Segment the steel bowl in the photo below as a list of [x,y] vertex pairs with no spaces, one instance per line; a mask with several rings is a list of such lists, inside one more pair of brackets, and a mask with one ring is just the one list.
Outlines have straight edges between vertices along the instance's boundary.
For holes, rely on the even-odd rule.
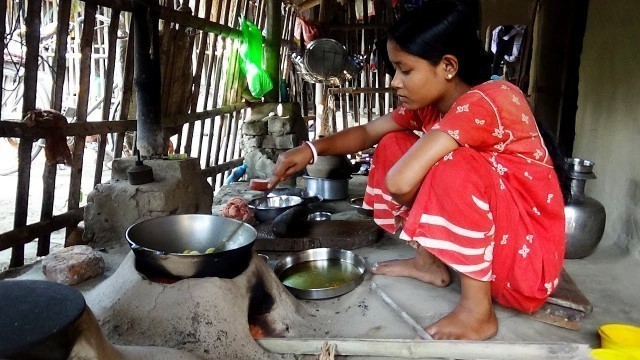
[[330,220],[331,218],[331,213],[327,212],[321,212],[323,211],[319,212],[316,212],[309,214],[308,219],[310,221],[319,221]]
[[373,209],[366,209],[363,207],[363,203],[364,197],[356,197],[358,198],[354,198],[350,199],[349,204],[351,206],[360,214],[367,217],[373,217]]
[[[252,256],[252,248],[257,236],[256,230],[251,226],[240,221],[219,216],[200,214],[183,214],[158,217],[141,221],[129,227],[126,231],[126,238],[136,257],[136,266],[146,275],[171,277],[172,278],[211,277],[232,278],[240,274],[247,268]],[[201,254],[184,254],[185,250],[192,250],[197,251]],[[215,249],[212,253],[204,254],[210,247]]]
[[303,199],[299,196],[283,195],[278,196],[268,197],[262,197],[249,201],[248,205],[252,209],[257,220],[263,222],[275,219],[279,215],[285,212],[285,211],[303,203]]
[[332,248],[315,248],[290,255],[283,259],[275,266],[274,271],[283,284],[294,296],[304,299],[324,299],[338,296],[348,293],[361,284],[364,278],[366,266],[363,258],[351,251]]
[[308,194],[312,196],[316,195],[321,197],[325,200],[336,200],[345,199],[348,194],[348,184],[350,178],[342,179],[335,179],[319,178],[308,176],[303,176],[306,180]]

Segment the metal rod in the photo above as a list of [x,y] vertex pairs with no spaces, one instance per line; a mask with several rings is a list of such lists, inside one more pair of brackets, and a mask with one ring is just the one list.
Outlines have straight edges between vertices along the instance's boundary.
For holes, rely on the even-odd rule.
[[374,292],[381,297],[384,302],[390,307],[408,324],[415,330],[419,337],[425,340],[432,340],[432,337],[412,318],[390,298],[387,294],[383,292],[375,282],[371,282],[369,288]]

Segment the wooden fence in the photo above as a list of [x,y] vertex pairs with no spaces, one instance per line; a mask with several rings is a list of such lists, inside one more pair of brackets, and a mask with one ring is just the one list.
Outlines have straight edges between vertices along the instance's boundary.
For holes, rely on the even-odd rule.
[[[120,158],[126,148],[132,149],[136,145],[124,142],[136,130],[133,69],[133,30],[130,22],[134,4],[142,4],[160,17],[163,112],[162,122],[165,135],[173,141],[176,152],[199,158],[204,175],[211,178],[212,185],[219,188],[226,172],[243,162],[239,145],[241,126],[248,105],[241,96],[246,84],[238,65],[240,38],[238,23],[241,16],[264,28],[267,18],[265,0],[176,1],[165,0],[160,4],[147,0],[25,0],[11,2],[0,0],[0,37],[6,37],[6,22],[18,21],[25,30],[20,36],[24,46],[22,115],[37,107],[38,77],[47,67],[52,78],[49,108],[63,112],[67,106],[75,109],[74,121],[63,128],[64,134],[73,139],[72,161],[66,212],[54,215],[54,197],[61,195],[56,193],[57,165],[45,166],[40,221],[27,224],[28,203],[32,163],[31,153],[35,142],[46,135],[46,129],[28,126],[18,121],[0,121],[0,140],[19,139],[17,185],[13,229],[0,234],[0,251],[11,249],[10,267],[23,266],[25,257],[24,244],[38,240],[37,257],[49,254],[51,233],[64,228],[69,232],[82,220],[81,187],[86,140],[89,135],[98,139],[96,167],[92,185],[101,184],[105,154]],[[41,24],[52,19],[55,15],[56,30],[48,48],[43,51],[41,39]],[[287,6],[283,15],[282,36],[290,39],[295,18],[295,8]],[[89,116],[93,108],[101,115],[93,122]],[[287,62],[281,61],[281,70],[285,70]]]

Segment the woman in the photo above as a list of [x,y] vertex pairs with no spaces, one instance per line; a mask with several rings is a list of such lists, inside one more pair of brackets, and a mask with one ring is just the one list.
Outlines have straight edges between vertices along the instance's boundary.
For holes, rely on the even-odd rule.
[[391,113],[365,125],[351,128],[290,150],[278,159],[270,185],[295,174],[320,155],[348,154],[377,145],[365,195],[365,207],[373,208],[375,222],[391,233],[400,232],[400,237],[416,248],[416,258],[377,263],[372,270],[376,274],[411,277],[436,286],[447,286],[450,281],[449,269],[460,273],[461,293],[459,302],[452,312],[426,329],[435,339],[459,339],[482,340],[493,337],[497,333],[498,325],[491,300],[529,314],[538,309],[558,284],[564,253],[564,207],[562,194],[551,157],[524,96],[518,88],[505,81],[488,81],[490,61],[478,39],[473,16],[457,2],[432,0],[391,28],[387,45],[388,55],[396,71],[392,83],[402,104]]

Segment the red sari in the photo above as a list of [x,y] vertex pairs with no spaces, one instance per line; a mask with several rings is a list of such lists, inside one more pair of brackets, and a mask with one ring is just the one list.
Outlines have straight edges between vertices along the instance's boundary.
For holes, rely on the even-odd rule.
[[[534,117],[521,90],[506,81],[491,81],[477,86],[457,99],[449,112],[441,116],[433,106],[413,112],[400,105],[392,114],[393,120],[409,131],[389,134],[382,139],[375,151],[363,207],[373,209],[375,222],[392,234],[402,228],[400,238],[416,242],[455,270],[478,280],[491,282],[492,297],[500,304],[528,313],[537,310],[557,286],[564,256],[565,236],[563,199],[551,159],[537,127]],[[384,185],[387,172],[419,138],[414,132],[435,131],[447,133],[459,143],[460,147],[447,155],[429,170],[411,207],[401,206],[392,199]]]

